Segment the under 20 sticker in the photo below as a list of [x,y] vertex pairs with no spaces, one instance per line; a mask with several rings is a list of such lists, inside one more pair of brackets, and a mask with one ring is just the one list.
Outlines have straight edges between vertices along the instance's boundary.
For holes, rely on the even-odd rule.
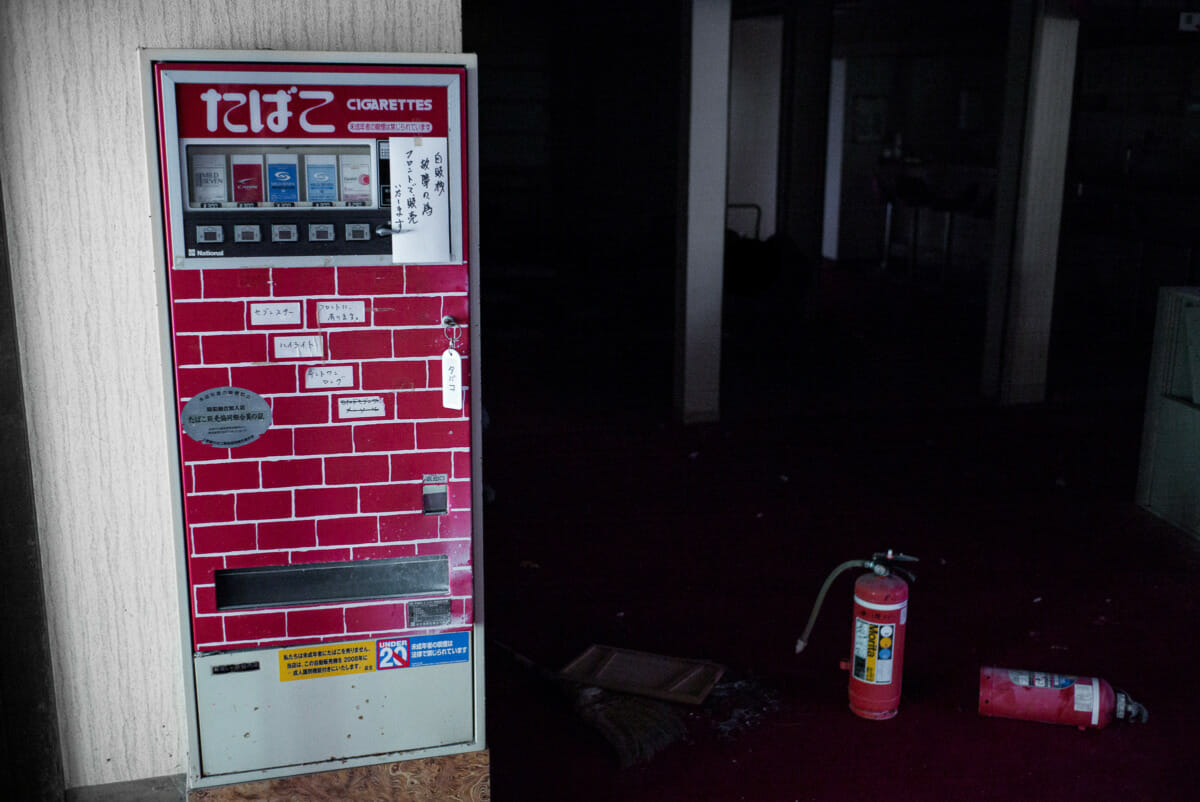
[[401,638],[383,639],[375,641],[376,651],[376,669],[383,670],[467,662],[470,656],[470,632],[456,632],[434,635],[427,635]]

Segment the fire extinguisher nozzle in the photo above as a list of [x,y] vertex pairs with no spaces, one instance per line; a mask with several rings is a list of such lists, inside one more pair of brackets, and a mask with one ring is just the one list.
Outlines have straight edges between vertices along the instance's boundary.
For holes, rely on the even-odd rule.
[[795,654],[799,654],[806,646],[806,642],[803,638],[799,638],[795,645]]
[[1116,718],[1122,720],[1133,723],[1146,723],[1149,717],[1146,707],[1132,699],[1127,693],[1121,690],[1116,690]]

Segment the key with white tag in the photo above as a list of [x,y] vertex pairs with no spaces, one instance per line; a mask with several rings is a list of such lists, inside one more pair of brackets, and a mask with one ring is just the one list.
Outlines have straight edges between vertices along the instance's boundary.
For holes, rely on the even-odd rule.
[[450,344],[441,356],[442,378],[442,403],[445,408],[457,410],[463,410],[463,384],[461,356],[457,349],[461,336],[459,325],[450,316],[443,319],[444,332]]

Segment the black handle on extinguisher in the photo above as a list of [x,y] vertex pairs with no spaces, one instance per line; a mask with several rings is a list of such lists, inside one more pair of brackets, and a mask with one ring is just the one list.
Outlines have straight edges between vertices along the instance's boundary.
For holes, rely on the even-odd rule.
[[897,575],[910,583],[915,583],[915,575],[907,568],[901,568],[897,563],[914,563],[920,561],[917,557],[889,550],[888,552],[875,553],[872,558],[872,562],[881,567],[888,573]]

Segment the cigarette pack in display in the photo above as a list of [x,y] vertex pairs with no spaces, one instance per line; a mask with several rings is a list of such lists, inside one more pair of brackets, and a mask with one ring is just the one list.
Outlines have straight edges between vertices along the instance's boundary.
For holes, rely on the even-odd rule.
[[234,201],[242,203],[263,201],[263,160],[261,155],[255,154],[235,154],[231,156],[232,168]]
[[298,182],[298,157],[294,154],[267,154],[267,176],[268,202],[295,202],[299,201]]
[[226,157],[222,154],[197,154],[192,156],[192,202],[196,204],[223,203],[227,198]]
[[372,195],[370,161],[369,156],[364,154],[345,154],[340,156],[342,200],[348,203],[370,203]]
[[311,202],[333,202],[338,200],[338,190],[336,157],[332,155],[307,155],[305,159],[305,171],[307,200]]

